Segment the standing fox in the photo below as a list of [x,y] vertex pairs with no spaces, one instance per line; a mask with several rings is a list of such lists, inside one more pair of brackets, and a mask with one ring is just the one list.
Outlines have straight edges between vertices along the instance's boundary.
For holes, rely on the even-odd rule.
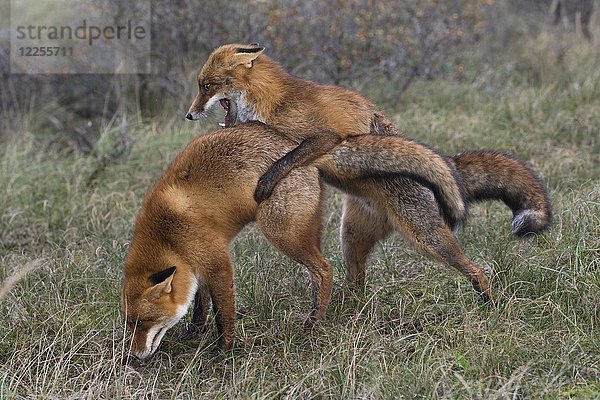
[[[220,347],[227,350],[233,344],[235,315],[234,304],[233,271],[229,254],[229,243],[246,224],[255,220],[261,230],[276,248],[307,267],[311,276],[313,305],[308,325],[323,320],[331,297],[333,278],[332,267],[321,255],[321,246],[323,195],[319,176],[323,171],[342,170],[349,176],[360,176],[363,166],[371,163],[363,149],[370,146],[368,135],[341,144],[310,166],[295,168],[278,183],[269,199],[257,204],[253,197],[258,180],[274,162],[295,147],[295,143],[282,137],[276,130],[259,122],[252,122],[198,137],[192,141],[173,161],[145,198],[136,219],[134,231],[124,268],[122,312],[133,335],[131,352],[139,358],[146,358],[156,351],[166,331],[182,319],[195,299],[191,328],[193,332],[205,323],[211,299],[215,313]],[[370,179],[356,178],[356,185],[349,184],[347,189],[359,195],[364,191],[374,191],[375,185],[407,186],[408,196],[416,196],[421,200],[412,205],[410,212],[421,217],[424,226],[445,240],[437,245],[463,258],[450,230],[439,216],[437,203],[430,191],[422,186],[409,186],[407,178],[391,178],[383,183],[377,178]],[[487,283],[477,266],[465,259],[466,269],[461,271],[479,285],[479,290],[485,292]],[[386,198],[373,196],[377,204],[385,204]]]
[[183,317],[195,298],[191,329],[198,329],[206,320],[211,299],[216,316],[220,348],[227,349],[233,344],[235,322],[233,275],[228,244],[244,226],[254,220],[268,239],[285,254],[308,267],[313,283],[313,318],[324,318],[332,287],[332,268],[322,257],[320,247],[322,224],[321,204],[322,200],[318,170],[312,166],[296,169],[281,181],[271,197],[259,205],[252,198],[258,179],[275,161],[295,146],[263,124],[256,122],[201,136],[192,141],[175,159],[145,198],[136,220],[133,236],[125,262],[122,303],[122,311],[132,335],[131,353],[142,360],[156,351],[165,333]]
[[[355,92],[338,87],[321,85],[291,76],[264,53],[264,46],[229,44],[215,49],[200,70],[198,77],[199,91],[186,115],[186,119],[197,120],[218,103],[227,111],[224,127],[253,120],[261,121],[275,128],[285,137],[299,145],[281,158],[260,179],[255,194],[256,201],[267,199],[279,180],[296,167],[309,164],[317,159],[341,157],[351,162],[351,153],[342,151],[330,152],[342,143],[357,143],[358,137],[362,146],[353,147],[352,152],[361,154],[360,160],[373,160],[363,171],[364,180],[356,180],[357,176],[347,177],[343,168],[322,174],[324,180],[351,194],[345,199],[341,231],[342,251],[350,279],[357,284],[362,284],[368,256],[375,244],[395,229],[422,251],[462,271],[472,271],[472,264],[462,253],[452,237],[428,228],[440,215],[424,215],[419,205],[432,195],[429,189],[433,188],[444,219],[452,228],[465,217],[465,204],[488,199],[500,199],[513,210],[513,231],[518,236],[545,231],[551,222],[552,212],[548,195],[539,178],[519,160],[503,154],[487,151],[475,151],[458,154],[448,160],[453,167],[442,176],[431,174],[431,168],[446,167],[443,162],[420,162],[436,153],[424,146],[411,146],[415,143],[401,136],[386,117],[378,113],[370,102]],[[470,277],[475,287],[489,295],[487,282]],[[451,195],[456,185],[465,197]],[[426,181],[406,178],[427,177]],[[424,181],[436,184],[423,187]]]

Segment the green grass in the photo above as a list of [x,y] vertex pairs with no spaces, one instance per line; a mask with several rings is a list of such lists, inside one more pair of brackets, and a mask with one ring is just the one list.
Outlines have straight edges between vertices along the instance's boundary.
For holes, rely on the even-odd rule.
[[394,119],[408,134],[451,153],[470,148],[491,148],[510,152],[527,161],[541,174],[549,189],[555,207],[555,222],[548,234],[520,241],[510,234],[510,212],[499,203],[474,206],[469,221],[458,234],[465,253],[485,269],[500,298],[497,305],[480,304],[465,279],[407,248],[395,235],[379,246],[369,265],[366,289],[353,291],[346,285],[338,247],[340,195],[334,195],[328,206],[324,252],[335,268],[335,289],[327,321],[310,336],[303,331],[302,323],[311,305],[307,271],[275,252],[253,226],[246,228],[232,246],[235,263],[238,315],[236,348],[222,355],[214,352],[216,333],[211,319],[208,331],[196,341],[177,340],[186,325],[182,322],[168,333],[158,353],[146,364],[127,359],[128,345],[118,310],[123,262],[134,218],[144,195],[172,158],[194,134],[191,124],[172,127],[149,124],[129,129],[135,143],[130,151],[104,168],[98,167],[116,139],[108,130],[96,155],[88,157],[57,151],[35,132],[25,131],[8,136],[0,153],[0,281],[6,283],[20,271],[31,270],[27,276],[15,282],[0,303],[0,398],[401,398],[597,398],[600,394],[600,166],[600,57],[594,49],[576,48],[563,66],[552,65],[552,54],[540,43],[532,43],[532,54],[521,52],[516,71],[509,76],[501,65],[479,81],[460,83],[438,81],[417,83],[395,109]]

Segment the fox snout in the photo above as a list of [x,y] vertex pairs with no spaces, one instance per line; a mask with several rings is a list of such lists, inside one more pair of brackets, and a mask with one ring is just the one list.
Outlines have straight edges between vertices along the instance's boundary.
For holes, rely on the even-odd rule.
[[[130,351],[132,355],[141,360],[149,358],[159,347],[166,332],[182,319],[186,312],[192,300],[188,300],[187,304],[177,305],[173,305],[174,315],[163,315],[165,310],[155,306],[153,313],[162,312],[163,316],[155,321],[148,321],[130,320],[127,325],[131,332],[131,344]],[[195,294],[195,285],[191,289]]]
[[199,95],[197,95],[194,100],[189,109],[185,117],[187,119],[191,121],[198,120],[204,111],[204,108],[205,102],[203,102]]
[[131,352],[137,359],[144,360],[150,357],[158,348],[163,337],[168,329],[168,327],[156,326],[146,330],[137,330],[133,332],[131,347]]

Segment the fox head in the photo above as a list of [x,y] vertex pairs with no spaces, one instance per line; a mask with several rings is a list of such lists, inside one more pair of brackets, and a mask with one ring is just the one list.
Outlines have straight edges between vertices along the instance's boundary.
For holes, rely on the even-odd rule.
[[143,269],[126,268],[123,287],[122,312],[129,330],[132,336],[131,353],[139,359],[145,359],[155,352],[167,330],[174,326],[186,313],[194,297],[197,287],[197,282],[195,278],[186,275],[175,266],[171,266],[149,276],[133,272]]
[[200,71],[197,79],[199,90],[185,117],[190,120],[197,120],[202,116],[206,116],[207,111],[219,103],[226,111],[225,122],[219,125],[226,127],[253,120],[260,120],[253,109],[244,98],[245,94],[244,88],[249,84],[249,77],[255,61],[265,49],[257,44],[246,45],[234,44],[229,44],[217,48],[210,55]]

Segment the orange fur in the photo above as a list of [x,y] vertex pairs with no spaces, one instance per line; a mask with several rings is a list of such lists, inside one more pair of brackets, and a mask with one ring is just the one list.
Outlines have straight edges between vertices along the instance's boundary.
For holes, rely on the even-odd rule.
[[314,167],[299,168],[283,180],[269,200],[257,205],[252,196],[257,181],[273,161],[293,148],[293,143],[285,140],[263,124],[253,123],[202,136],[195,139],[178,155],[145,198],[136,220],[133,236],[124,269],[122,312],[132,333],[132,353],[140,358],[146,358],[156,351],[164,333],[181,319],[195,298],[195,305],[192,330],[204,324],[211,299],[216,313],[220,348],[229,349],[233,343],[235,314],[234,305],[233,271],[229,255],[229,243],[246,224],[255,220],[263,232],[276,248],[307,267],[312,279],[314,297],[310,322],[324,319],[332,288],[332,267],[322,257],[320,247],[322,223],[322,198],[318,172]]
[[[382,114],[376,113],[371,103],[356,92],[330,85],[321,85],[291,76],[273,60],[263,53],[264,48],[232,44],[222,46],[215,50],[202,67],[198,76],[199,91],[188,111],[187,118],[196,119],[216,103],[215,99],[226,100],[229,105],[228,115],[225,119],[225,125],[247,122],[251,119],[258,120],[276,128],[282,135],[300,145],[294,152],[294,160],[281,160],[269,171],[270,175],[259,182],[256,197],[259,201],[267,197],[279,180],[297,166],[309,164],[329,152],[343,140],[372,133],[375,126],[394,127]],[[463,189],[453,165],[447,158],[430,148],[398,135],[384,139],[374,135],[370,145],[365,147],[365,151],[373,150],[371,155],[376,162],[370,163],[368,169],[355,168],[361,176],[402,175],[425,181],[433,188],[444,218],[453,226],[457,224],[464,218],[466,211]],[[323,164],[323,171],[341,177],[340,170],[326,170]],[[411,155],[413,162],[405,162],[407,153]],[[387,152],[375,151],[375,147],[386,148]],[[385,145],[374,143],[378,140],[385,140]],[[347,165],[346,170],[358,165]]]

